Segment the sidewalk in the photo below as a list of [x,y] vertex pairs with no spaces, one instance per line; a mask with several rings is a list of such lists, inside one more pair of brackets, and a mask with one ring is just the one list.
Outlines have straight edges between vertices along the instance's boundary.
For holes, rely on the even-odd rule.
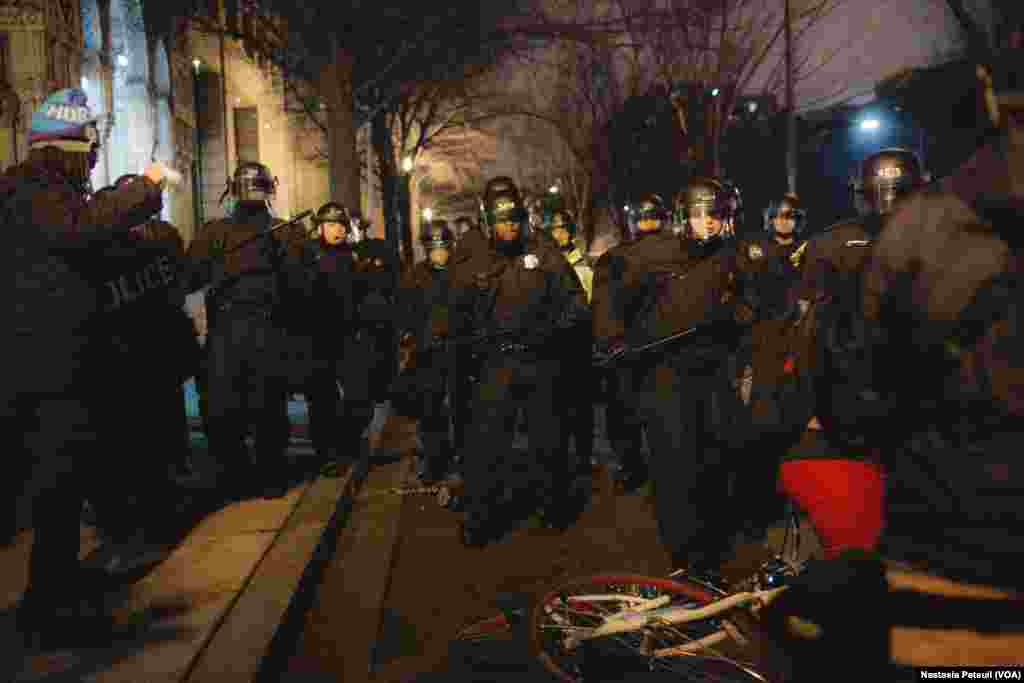
[[[0,656],[0,678],[5,681],[87,681],[100,683],[251,682],[305,575],[325,559],[322,546],[344,525],[353,499],[368,471],[366,456],[338,478],[321,478],[294,486],[287,496],[274,500],[257,499],[232,504],[204,518],[172,555],[142,579],[108,596],[107,605],[126,635],[108,648],[29,656],[5,646]],[[5,644],[13,642],[13,610],[25,588],[31,532],[24,532],[14,546],[0,550],[0,638]],[[92,528],[82,526],[83,558],[98,545]],[[297,459],[313,451],[306,444],[293,440],[288,454]]]

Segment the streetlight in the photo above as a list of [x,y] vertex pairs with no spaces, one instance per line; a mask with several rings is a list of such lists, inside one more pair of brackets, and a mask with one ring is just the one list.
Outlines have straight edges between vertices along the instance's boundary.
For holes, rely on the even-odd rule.
[[129,62],[128,58],[125,55],[121,54],[117,56],[117,61],[118,65],[123,67],[127,66]]
[[876,118],[868,118],[861,121],[860,126],[861,130],[866,131],[875,131],[879,129],[880,125],[880,121]]
[[422,215],[425,221],[429,222],[432,221],[433,213],[432,208],[427,207],[422,210]]
[[712,89],[710,93],[712,97],[717,97],[720,93],[720,89],[716,87]]
[[197,72],[200,68],[202,63],[200,59],[196,58],[192,60],[192,65]]
[[554,195],[559,193],[559,189],[557,185],[552,185],[549,189],[549,193]]
[[405,173],[410,173],[413,169],[413,162],[412,157],[408,155],[404,157],[402,164],[402,168]]

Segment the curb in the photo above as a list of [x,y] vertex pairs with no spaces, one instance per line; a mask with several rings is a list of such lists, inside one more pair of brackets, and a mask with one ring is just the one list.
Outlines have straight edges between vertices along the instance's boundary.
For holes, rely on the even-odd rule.
[[[365,450],[346,475],[339,497],[326,502],[324,493],[337,486],[335,480],[320,478],[311,485],[246,581],[244,586],[211,635],[196,654],[182,679],[182,683],[247,683],[260,680],[264,671],[272,670],[302,626],[304,614],[309,607],[325,566],[335,551],[340,530],[347,524],[354,500],[369,471],[369,454]],[[326,524],[320,527],[325,505],[331,505]]]

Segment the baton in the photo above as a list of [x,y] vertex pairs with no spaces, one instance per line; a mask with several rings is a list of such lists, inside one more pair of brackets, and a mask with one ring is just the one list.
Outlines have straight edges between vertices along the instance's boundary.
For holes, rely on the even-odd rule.
[[624,348],[612,354],[594,357],[593,364],[597,367],[606,367],[626,356],[648,352],[690,336],[717,328],[720,325],[716,324],[703,325],[687,329],[642,345]]

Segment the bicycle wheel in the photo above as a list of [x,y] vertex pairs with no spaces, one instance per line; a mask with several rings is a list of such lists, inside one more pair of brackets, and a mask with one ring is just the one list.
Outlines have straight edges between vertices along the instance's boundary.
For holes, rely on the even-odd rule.
[[[720,597],[703,587],[687,581],[628,574],[602,574],[572,580],[547,593],[532,607],[529,619],[529,642],[532,653],[548,671],[561,681],[574,683],[621,679],[623,674],[662,671],[688,681],[707,681],[764,682],[768,679],[728,652],[732,626],[722,616],[674,625],[658,619],[656,610],[667,608],[698,608],[708,605]],[[647,611],[645,623],[638,629],[597,637],[590,636],[595,628],[606,623],[610,617],[631,613],[640,615]]]

